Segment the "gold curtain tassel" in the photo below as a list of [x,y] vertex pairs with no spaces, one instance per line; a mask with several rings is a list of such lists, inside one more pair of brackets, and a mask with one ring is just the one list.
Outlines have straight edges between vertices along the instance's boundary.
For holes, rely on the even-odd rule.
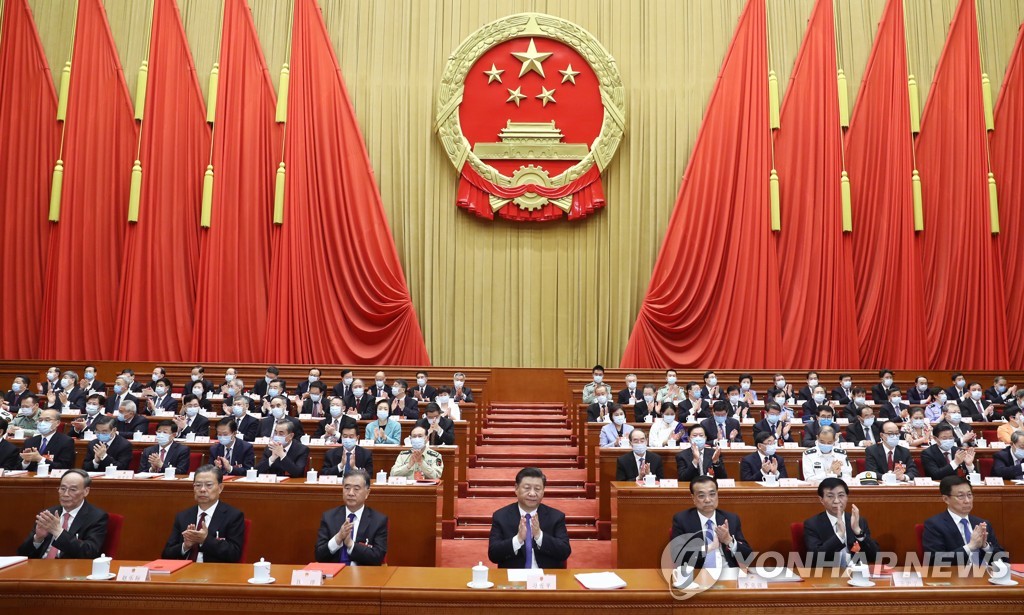
[[214,63],[209,76],[208,89],[207,114],[206,119],[208,123],[215,123],[217,101],[219,81],[219,63]]
[[841,205],[842,231],[845,233],[852,233],[852,202],[851,187],[849,177],[847,171],[842,171],[841,176]]
[[143,121],[146,98],[148,79],[148,61],[142,61],[137,77],[135,97],[135,119],[139,121]]
[[910,118],[911,130],[914,135],[920,133],[920,111],[918,91],[918,87],[914,74],[908,75],[908,90],[910,114]]
[[779,180],[777,170],[773,168],[770,173],[770,215],[771,231],[776,232],[781,231]]
[[987,73],[982,73],[982,88],[984,108],[984,114],[986,129],[988,131],[994,131],[994,125],[993,104],[991,83]]
[[276,172],[274,201],[273,218],[273,223],[279,225],[283,225],[283,220],[285,193],[286,169],[285,163],[281,162]]
[[990,213],[991,233],[995,235],[1000,233],[1000,227],[998,205],[997,187],[993,172],[988,172],[988,186]]
[[840,125],[844,128],[849,128],[849,104],[847,84],[847,80],[843,69],[838,69],[837,74],[838,100],[839,105]]
[[770,70],[768,79],[769,91],[769,113],[770,129],[774,130],[780,128],[780,118],[779,95],[777,76],[774,70]]
[[286,63],[282,65],[279,82],[279,90],[276,111],[276,123],[282,123],[286,122],[287,114],[290,74],[289,65]]
[[137,159],[133,165],[131,176],[128,221],[133,223],[137,223],[139,218],[139,209],[141,194],[142,170],[141,162]]
[[49,213],[48,218],[50,222],[58,222],[60,215],[62,193],[63,173],[64,171],[63,160],[58,159],[55,165],[52,178]]
[[921,232],[924,230],[923,209],[923,199],[921,182],[919,172],[915,169],[912,176],[913,213],[914,223],[914,232]]
[[211,223],[212,201],[214,182],[214,175],[213,164],[207,166],[203,180],[201,218],[201,226],[204,228],[209,228]]
[[63,121],[66,119],[66,115],[69,89],[71,72],[71,62],[67,61],[62,70],[61,75],[57,114],[57,121]]

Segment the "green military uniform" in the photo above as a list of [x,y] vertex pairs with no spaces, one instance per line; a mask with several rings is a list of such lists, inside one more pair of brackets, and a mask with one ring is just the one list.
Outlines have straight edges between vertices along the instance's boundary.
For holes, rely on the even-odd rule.
[[441,454],[429,448],[424,448],[422,461],[418,463],[412,463],[412,451],[408,450],[401,452],[396,459],[395,463],[391,470],[390,476],[413,478],[416,472],[422,472],[423,477],[427,479],[440,479],[443,472],[443,459]]

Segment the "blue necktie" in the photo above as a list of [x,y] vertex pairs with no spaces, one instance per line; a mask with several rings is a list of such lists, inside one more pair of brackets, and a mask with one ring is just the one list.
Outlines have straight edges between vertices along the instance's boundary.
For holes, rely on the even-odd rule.
[[45,438],[41,438],[41,443],[37,451],[41,454],[45,454],[48,442],[48,438],[43,437]]
[[347,476],[350,472],[351,452],[346,452],[346,458],[343,470],[343,476]]
[[707,549],[707,553],[704,565],[706,567],[715,567],[717,562],[717,550],[713,551],[711,550],[711,546],[714,541],[714,523],[709,519],[706,523],[705,538]]
[[525,516],[526,524],[525,557],[525,568],[532,568],[533,564],[533,539],[531,514],[527,513]]
[[[965,544],[967,546],[970,542],[972,531],[969,522],[966,518],[962,518],[960,522],[963,529]],[[971,559],[974,564],[980,565],[980,552],[972,549],[971,554]]]
[[[347,547],[343,544],[340,553],[340,562],[347,564],[351,562],[350,556]],[[348,515],[348,521],[354,523],[356,516],[353,512]],[[353,525],[353,540],[354,538],[354,532],[355,528]]]

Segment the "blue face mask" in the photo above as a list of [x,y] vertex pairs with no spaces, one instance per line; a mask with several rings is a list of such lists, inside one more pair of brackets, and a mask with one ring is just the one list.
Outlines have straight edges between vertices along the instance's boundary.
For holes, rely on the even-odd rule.
[[1019,460],[1024,458],[1024,449],[1015,448],[1013,452],[1015,458]]
[[276,435],[274,435],[272,439],[274,443],[281,444],[285,444],[286,438],[286,436]]
[[938,444],[941,450],[947,452],[951,450],[955,445],[955,439],[949,439],[947,440],[939,440]]
[[349,450],[353,449],[356,445],[356,438],[342,438],[342,444],[345,449]]
[[693,393],[694,400],[695,399],[700,399],[701,397],[701,391],[700,389],[696,389]]
[[824,454],[828,454],[832,452],[834,448],[834,444],[829,444],[817,443],[817,448],[820,453]]
[[170,441],[170,435],[166,433],[161,432],[156,434],[156,441],[159,446],[166,446]]
[[96,433],[96,438],[99,442],[104,443],[108,443],[112,438],[112,433],[109,432],[105,433]]
[[231,435],[218,435],[217,439],[222,446],[227,447],[230,445],[233,438]]
[[834,421],[830,418],[820,418],[818,422],[821,427],[827,427],[832,425]]
[[772,425],[776,425],[779,421],[780,415],[776,414],[768,414],[766,417],[768,423]]
[[124,387],[121,385],[114,385],[113,389],[115,393],[119,395],[124,392]]
[[641,457],[645,455],[647,451],[647,444],[632,444],[632,450],[636,456]]
[[722,425],[726,423],[727,416],[723,416],[715,415],[714,419],[717,424]]
[[706,438],[702,436],[696,436],[691,439],[691,443],[699,449],[704,447],[706,443]]
[[777,450],[777,444],[771,444],[765,446],[765,455],[770,457],[776,454]]

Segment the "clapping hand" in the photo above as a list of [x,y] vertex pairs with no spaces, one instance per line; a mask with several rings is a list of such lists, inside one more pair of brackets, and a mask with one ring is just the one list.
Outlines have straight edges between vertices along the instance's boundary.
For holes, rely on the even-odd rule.
[[773,458],[762,463],[761,469],[764,474],[773,474],[777,471],[778,465],[777,460]]
[[148,457],[150,468],[156,471],[161,471],[162,469],[163,463],[160,458],[159,454],[155,453],[151,453]]
[[987,523],[983,522],[975,526],[972,532],[970,541],[968,545],[971,550],[977,550],[983,548],[988,543],[987,534]]
[[187,550],[198,544],[202,544],[206,539],[208,535],[208,528],[204,526],[202,529],[196,529],[195,524],[190,524],[182,534],[185,549]]
[[721,456],[721,448],[716,446],[713,450],[712,461],[712,463],[718,463],[719,460]]
[[267,445],[271,453],[271,459],[283,459],[285,455],[284,449],[284,445],[277,442],[272,441]]
[[851,505],[850,520],[851,529],[855,535],[861,535],[860,518],[860,513],[859,508],[855,505]]
[[335,538],[337,542],[343,543],[348,550],[351,551],[354,541],[352,536],[353,522],[346,519],[346,520],[341,527],[338,534]]
[[44,510],[36,516],[35,542],[41,542],[48,535],[57,536],[63,531],[60,517],[56,515],[48,510]]
[[726,519],[722,525],[715,526],[715,533],[717,542],[727,547],[732,544],[733,538],[730,532],[728,520]]
[[841,474],[843,467],[843,462],[839,460],[834,460],[831,465],[831,472],[835,474]]

